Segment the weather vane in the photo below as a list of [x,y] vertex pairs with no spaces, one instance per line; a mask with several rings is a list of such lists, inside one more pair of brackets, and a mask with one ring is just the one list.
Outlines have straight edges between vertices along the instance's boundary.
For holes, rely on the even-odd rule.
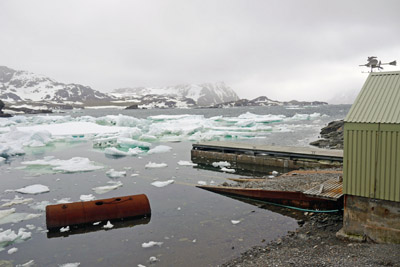
[[383,65],[391,65],[396,66],[397,64],[396,60],[393,61],[388,63],[381,63],[381,61],[376,58],[378,57],[374,56],[371,56],[367,58],[367,63],[363,65],[358,65],[361,66],[365,66],[370,68],[370,72],[373,72],[374,67],[375,68],[379,70],[383,69],[384,68],[380,66]]

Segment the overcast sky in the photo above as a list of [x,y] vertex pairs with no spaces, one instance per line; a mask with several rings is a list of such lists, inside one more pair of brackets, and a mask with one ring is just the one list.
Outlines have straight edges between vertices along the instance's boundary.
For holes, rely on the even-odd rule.
[[[361,88],[367,76],[358,65],[366,62],[367,56],[377,56],[384,62],[400,59],[400,1],[323,1],[281,0],[277,1],[233,0],[132,1],[70,0],[61,1],[49,0],[0,0],[0,65],[45,75],[63,83],[80,83],[104,92],[123,87],[156,86],[223,81],[238,93],[239,97],[251,99],[261,95],[278,100],[319,100],[334,103],[350,103]],[[400,67],[390,67],[384,70],[399,70]]]

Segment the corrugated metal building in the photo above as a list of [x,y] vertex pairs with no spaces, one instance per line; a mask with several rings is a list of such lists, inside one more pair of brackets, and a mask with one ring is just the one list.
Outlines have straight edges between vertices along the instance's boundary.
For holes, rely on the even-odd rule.
[[342,232],[353,235],[368,237],[378,242],[391,242],[400,243],[400,72],[377,72],[370,73],[362,89],[345,119],[344,130],[343,189],[345,196],[344,226]]

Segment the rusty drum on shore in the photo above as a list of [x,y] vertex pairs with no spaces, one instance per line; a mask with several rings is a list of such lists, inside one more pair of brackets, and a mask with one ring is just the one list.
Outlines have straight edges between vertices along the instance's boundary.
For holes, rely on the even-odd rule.
[[99,221],[110,220],[114,220],[128,218],[139,218],[149,216],[151,215],[151,210],[149,200],[145,194],[138,195],[135,195],[119,197],[83,202],[79,202],[51,205],[46,206],[46,224],[48,229],[64,227],[64,226],[85,224]]

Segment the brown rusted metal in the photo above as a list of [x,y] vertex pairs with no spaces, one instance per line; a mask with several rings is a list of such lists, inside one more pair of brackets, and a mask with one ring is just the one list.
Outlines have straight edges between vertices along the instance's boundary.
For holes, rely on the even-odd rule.
[[343,183],[337,179],[330,179],[332,180],[328,180],[321,184],[303,192],[305,194],[309,196],[313,196],[322,198],[333,199],[337,199],[343,196]]
[[99,221],[120,219],[127,218],[133,218],[149,216],[151,213],[150,203],[146,195],[142,194],[140,195],[135,195],[119,197],[84,202],[80,202],[52,205],[48,205],[46,208],[46,224],[48,229],[61,227],[65,226],[85,224]]
[[260,200],[272,203],[290,206],[307,209],[322,210],[329,210],[338,209],[343,207],[343,203],[342,198],[335,200],[325,199],[316,197],[312,197],[308,196],[301,192],[287,191],[279,191],[259,189],[247,188],[226,187],[220,186],[196,186],[200,188],[217,193],[229,195],[233,196],[246,197],[246,198]]

